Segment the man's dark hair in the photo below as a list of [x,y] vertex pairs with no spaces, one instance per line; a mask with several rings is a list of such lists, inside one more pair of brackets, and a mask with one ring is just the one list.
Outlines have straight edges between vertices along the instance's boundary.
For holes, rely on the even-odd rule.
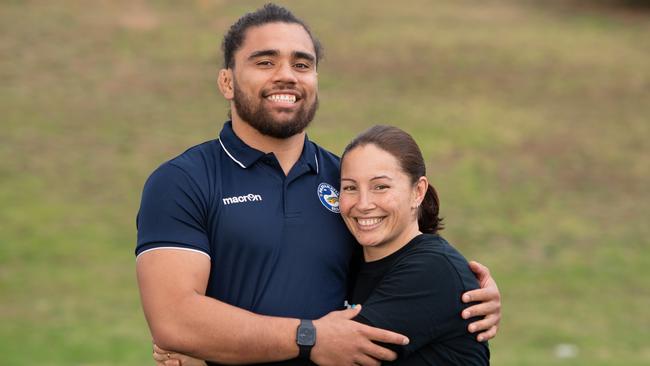
[[312,34],[308,26],[301,20],[296,17],[287,9],[272,3],[269,3],[254,12],[248,13],[243,16],[234,23],[224,37],[222,44],[222,49],[224,56],[224,68],[234,68],[234,54],[242,45],[245,39],[245,33],[249,28],[277,22],[298,24],[302,26],[311,38],[316,54],[316,65],[322,57],[322,47],[320,43]]

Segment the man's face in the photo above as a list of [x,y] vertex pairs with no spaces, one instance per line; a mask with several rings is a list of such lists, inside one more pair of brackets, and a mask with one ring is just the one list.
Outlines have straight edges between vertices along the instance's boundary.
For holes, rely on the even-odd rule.
[[237,116],[263,134],[277,138],[287,138],[303,131],[312,120],[318,106],[316,60],[312,40],[301,25],[287,23],[269,23],[261,26],[248,28],[243,46],[234,54],[235,65],[232,71],[233,89],[232,100],[234,105],[232,109],[234,119]]

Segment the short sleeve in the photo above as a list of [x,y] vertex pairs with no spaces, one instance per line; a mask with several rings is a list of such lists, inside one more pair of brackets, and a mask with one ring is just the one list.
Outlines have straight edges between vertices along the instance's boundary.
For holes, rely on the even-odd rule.
[[188,174],[178,167],[168,162],[154,171],[145,184],[142,195],[141,203],[136,222],[137,228],[137,244],[135,252],[137,256],[148,250],[164,247],[174,247],[200,251],[210,256],[210,250],[206,227],[207,227],[207,202],[199,186]]
[[395,264],[387,273],[365,302],[359,315],[367,320],[372,326],[391,330],[406,335],[411,341],[402,351],[406,357],[427,344],[443,337],[450,336],[449,331],[462,333],[466,331],[460,316],[460,300],[462,289],[457,271],[443,255],[425,252],[412,253]]

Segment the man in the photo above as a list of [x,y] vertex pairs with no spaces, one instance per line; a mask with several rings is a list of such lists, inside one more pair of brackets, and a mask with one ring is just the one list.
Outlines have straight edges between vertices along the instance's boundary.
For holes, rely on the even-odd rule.
[[[308,364],[310,360],[321,365],[377,365],[382,360],[393,360],[397,355],[376,343],[404,344],[409,341],[403,335],[366,326],[352,320],[359,308],[340,311],[346,293],[350,260],[356,245],[338,215],[339,159],[307,139],[305,129],[314,116],[318,105],[316,69],[321,55],[320,46],[304,23],[283,8],[270,4],[262,9],[244,16],[231,27],[223,42],[225,66],[219,73],[219,90],[230,103],[232,120],[225,124],[219,138],[194,147],[158,168],[146,183],[138,216],[137,272],[144,311],[155,343],[165,349],[220,363],[251,363],[288,361],[283,364]],[[470,331],[482,330],[482,341],[494,337],[500,316],[499,292],[484,266],[478,273],[483,289],[467,294],[465,301],[485,301],[467,309],[463,317],[487,315],[485,319],[470,325]]]

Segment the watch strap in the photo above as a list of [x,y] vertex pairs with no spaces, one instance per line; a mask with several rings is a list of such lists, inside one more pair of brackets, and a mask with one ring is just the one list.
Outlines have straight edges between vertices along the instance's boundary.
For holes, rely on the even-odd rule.
[[313,346],[303,345],[298,345],[299,347],[299,354],[298,358],[303,359],[310,359],[310,356],[311,350]]
[[306,319],[301,319],[297,331],[299,334],[303,328],[310,329],[313,333],[313,337],[311,341],[307,344],[301,342],[297,340],[297,344],[299,348],[299,358],[304,359],[310,359],[311,351],[315,343],[315,328],[313,324],[312,320]]

